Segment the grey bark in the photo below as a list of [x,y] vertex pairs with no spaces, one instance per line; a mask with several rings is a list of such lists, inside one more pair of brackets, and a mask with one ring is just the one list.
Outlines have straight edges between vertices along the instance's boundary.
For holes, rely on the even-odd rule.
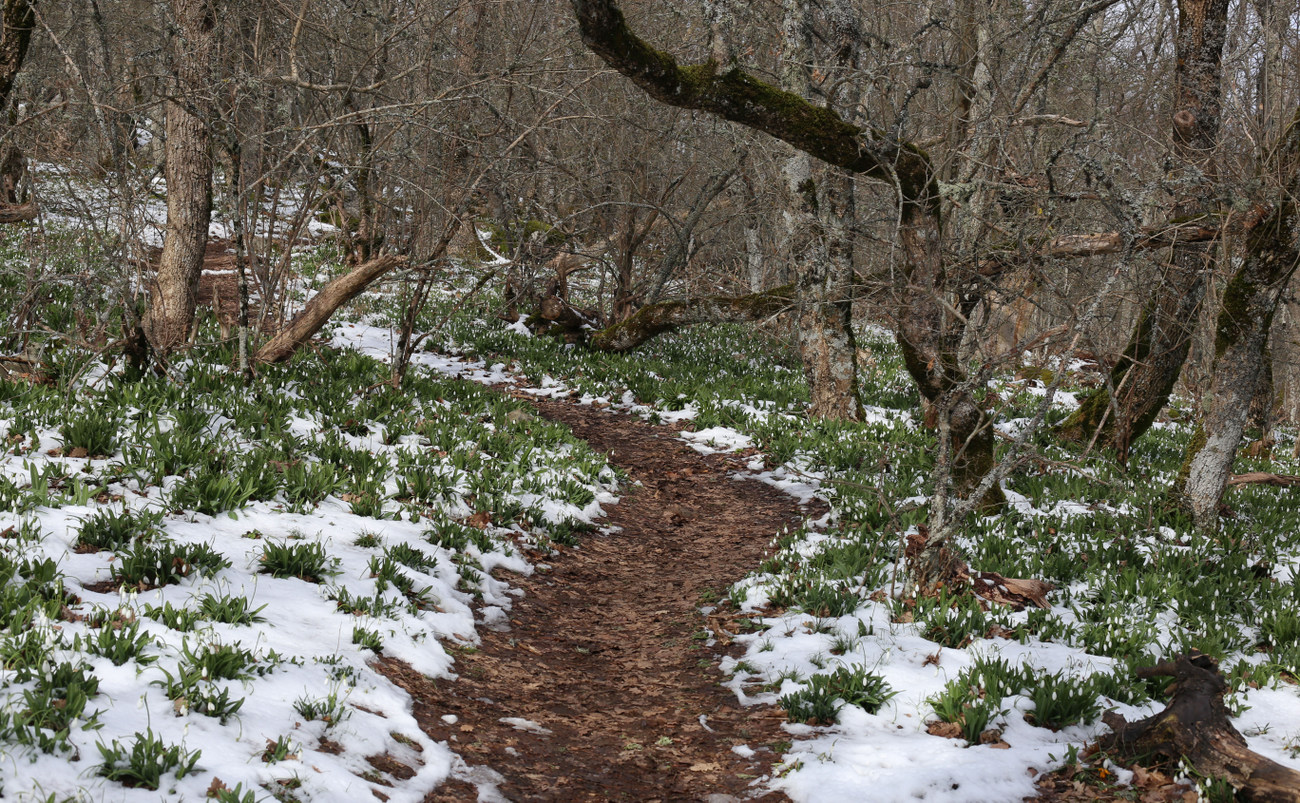
[[[815,418],[857,420],[862,413],[857,393],[856,346],[852,330],[853,248],[850,234],[854,216],[853,179],[838,168],[814,164],[807,154],[798,150],[787,163],[785,173],[791,203],[785,217],[785,247],[794,270],[797,303],[796,314],[797,339],[810,393],[810,414]],[[814,93],[811,73],[813,20],[811,4],[805,0],[786,0],[784,6],[782,75],[785,88],[811,101]],[[856,62],[857,34],[854,17],[836,1],[828,9],[835,43],[834,67],[852,70]],[[849,96],[849,108],[856,106],[856,95]]]
[[207,0],[171,0],[177,31],[172,44],[176,67],[171,96],[165,104],[167,141],[166,145],[167,227],[145,329],[155,353],[164,358],[186,341],[194,318],[198,287],[211,216],[213,163],[207,117],[209,104],[204,98],[215,47],[215,20],[213,8]]
[[1199,431],[1189,447],[1189,461],[1182,493],[1198,528],[1211,532],[1217,525],[1219,509],[1265,367],[1268,336],[1281,296],[1300,263],[1300,254],[1295,241],[1297,222],[1296,192],[1300,190],[1297,167],[1300,157],[1300,109],[1296,112],[1286,136],[1270,162],[1275,176],[1281,178],[1282,190],[1275,200],[1274,211],[1249,234],[1245,258],[1226,288],[1216,330],[1216,354],[1207,406]]

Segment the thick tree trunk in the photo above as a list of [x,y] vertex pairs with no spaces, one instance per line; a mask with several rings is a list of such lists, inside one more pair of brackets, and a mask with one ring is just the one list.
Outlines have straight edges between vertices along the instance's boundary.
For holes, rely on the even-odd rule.
[[594,335],[591,340],[591,347],[610,352],[625,352],[659,335],[687,326],[708,323],[742,323],[763,321],[789,309],[794,304],[794,288],[790,284],[766,292],[740,297],[710,297],[662,302],[643,307],[627,320],[610,326]]
[[[1092,393],[1056,431],[1062,438],[1082,443],[1096,442],[1115,449],[1121,460],[1126,460],[1129,445],[1146,431],[1167,403],[1188,354],[1199,307],[1205,295],[1207,278],[1213,270],[1213,249],[1208,243],[1175,243],[1160,284],[1142,313],[1128,344],[1112,372],[1109,386]],[[1195,221],[1214,214],[1218,179],[1213,156],[1219,140],[1222,85],[1222,52],[1226,36],[1228,0],[1179,0],[1179,29],[1176,37],[1175,106],[1172,129],[1175,156],[1180,162],[1170,183],[1180,188],[1181,195],[1172,212],[1176,221]]]
[[286,360],[324,325],[337,310],[380,278],[395,268],[406,263],[406,258],[394,255],[382,255],[358,266],[348,273],[333,280],[319,291],[297,316],[291,320],[288,326],[260,348],[252,359],[258,363],[274,363]]
[[23,65],[35,26],[35,9],[31,0],[4,0],[0,18],[3,29],[0,33],[0,106],[4,105],[8,100],[13,84]]
[[819,185],[807,188],[818,196],[816,238],[808,257],[796,263],[796,329],[801,358],[810,391],[810,415],[817,419],[857,420],[862,416],[857,386],[856,343],[852,329],[853,289],[852,243],[848,231],[853,217],[853,186],[851,178],[833,169],[821,169]]
[[1139,678],[1172,676],[1174,680],[1172,699],[1163,711],[1139,722],[1129,723],[1120,715],[1107,711],[1102,720],[1114,731],[1113,735],[1102,740],[1102,750],[1148,764],[1153,756],[1175,764],[1185,760],[1200,776],[1226,780],[1234,787],[1237,800],[1259,803],[1300,803],[1300,774],[1249,750],[1244,739],[1230,723],[1223,699],[1227,687],[1213,658],[1195,652],[1165,663],[1136,671]]
[[1208,404],[1197,434],[1188,447],[1189,459],[1182,493],[1198,527],[1209,532],[1217,526],[1219,508],[1265,368],[1267,341],[1279,300],[1300,263],[1300,253],[1295,242],[1297,207],[1294,194],[1300,187],[1300,110],[1270,166],[1278,171],[1283,187],[1275,212],[1252,231],[1247,241],[1247,252],[1241,266],[1225,290],[1216,330],[1216,353]]
[[194,318],[198,286],[211,216],[213,163],[204,94],[214,49],[214,14],[208,0],[171,0],[180,35],[173,43],[177,69],[173,96],[166,103],[166,142],[167,224],[165,238],[145,329],[154,350],[164,358],[186,340]]

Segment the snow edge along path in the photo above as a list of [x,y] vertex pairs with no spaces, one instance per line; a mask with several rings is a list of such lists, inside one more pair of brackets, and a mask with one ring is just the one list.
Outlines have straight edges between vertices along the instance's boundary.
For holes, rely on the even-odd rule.
[[[791,673],[803,678],[856,664],[881,675],[899,694],[874,715],[846,706],[837,725],[825,727],[785,723],[793,744],[783,758],[784,771],[775,779],[759,779],[799,803],[836,803],[851,799],[945,803],[986,803],[1037,796],[1036,777],[1061,766],[1071,745],[1082,746],[1108,730],[1100,721],[1053,731],[1031,725],[1023,716],[1034,708],[1029,697],[1007,698],[1008,710],[991,721],[1010,748],[976,745],[928,734],[926,728],[934,713],[927,702],[980,656],[1005,658],[1012,666],[1023,663],[1040,672],[1082,675],[1113,670],[1118,662],[1061,644],[1037,641],[980,640],[967,649],[953,650],[921,637],[917,625],[893,622],[888,603],[866,601],[855,613],[829,621],[798,612],[761,619],[767,629],[735,638],[747,648],[742,659],[724,658],[721,669],[732,676],[727,685],[744,705],[772,705],[804,684],[789,680]],[[1300,697],[1291,691],[1265,688],[1245,692],[1250,707],[1236,721],[1253,751],[1300,770],[1300,761],[1288,747],[1300,741]],[[541,388],[527,387],[501,363],[490,365],[449,355],[421,353],[413,361],[446,375],[492,385],[512,385],[523,393],[553,398],[572,394],[563,383],[545,376]],[[821,494],[821,477],[802,466],[795,462],[765,472],[762,458],[751,459],[747,476],[771,484],[804,504]],[[703,453],[749,448],[753,439],[730,428],[717,427],[698,432],[682,432],[679,438]],[[334,342],[384,359],[390,350],[391,333],[374,327],[347,325]],[[665,424],[693,419],[695,410],[655,411],[627,395],[617,400],[585,395],[574,402],[607,404],[613,409],[646,417],[654,411]],[[798,548],[809,556],[831,539],[823,532],[836,520],[834,511],[809,525],[810,535]],[[768,595],[760,580],[748,578],[745,612],[764,608]],[[1132,706],[1112,701],[1107,705],[1132,721],[1153,714],[1161,705]],[[871,633],[857,640],[854,650],[836,657],[829,650],[837,634]],[[872,410],[873,419],[895,419],[902,427],[913,424],[906,411]],[[751,694],[746,690],[784,678],[778,691]],[[1042,514],[1018,496],[1015,506],[1026,515]],[[1074,616],[1067,608],[1054,606],[1054,615]],[[755,671],[734,672],[742,661]],[[1112,768],[1122,783],[1130,773]],[[744,405],[758,416],[770,413]]]

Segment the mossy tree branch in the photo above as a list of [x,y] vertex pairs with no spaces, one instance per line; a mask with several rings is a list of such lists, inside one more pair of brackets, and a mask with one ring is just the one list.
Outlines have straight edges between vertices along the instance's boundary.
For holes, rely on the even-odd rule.
[[[938,179],[928,154],[914,144],[887,135],[877,127],[854,125],[832,111],[758,79],[738,67],[721,68],[714,60],[697,65],[679,65],[675,58],[650,46],[631,30],[613,0],[571,0],[584,43],[608,64],[660,102],[677,107],[708,112],[775,137],[828,164],[892,186],[899,205],[898,235],[904,267],[896,298],[907,314],[900,315],[896,336],[905,355],[907,367],[923,396],[950,409],[951,466],[958,496],[972,492],[993,462],[993,440],[986,413],[974,398],[957,352],[964,323],[943,301],[953,284],[942,250],[943,230]],[[700,302],[673,302],[678,305],[642,309],[644,331],[691,322]],[[927,565],[934,564],[932,557],[942,553],[952,526],[948,523],[938,528],[920,558]],[[610,349],[623,333],[609,330],[596,343]],[[941,586],[943,573],[922,568],[920,573]],[[723,310],[711,308],[710,320]]]
[[938,214],[938,185],[927,153],[912,143],[887,137],[881,130],[850,124],[829,108],[817,106],[796,95],[761,81],[737,67],[721,68],[714,60],[695,65],[679,65],[673,56],[650,46],[629,28],[620,9],[611,0],[572,0],[584,43],[603,60],[657,100],[676,107],[704,111],[769,134],[826,163],[897,186],[905,203],[926,205],[931,214]]

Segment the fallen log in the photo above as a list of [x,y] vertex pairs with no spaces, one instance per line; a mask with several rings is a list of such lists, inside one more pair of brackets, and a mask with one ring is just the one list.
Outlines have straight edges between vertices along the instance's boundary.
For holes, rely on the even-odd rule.
[[333,280],[320,290],[283,330],[260,348],[253,356],[254,361],[260,363],[274,363],[286,360],[321,328],[339,308],[363,291],[374,282],[395,268],[408,262],[405,257],[394,255],[384,255],[360,264],[348,273]]
[[1282,487],[1288,487],[1300,485],[1300,476],[1292,475],[1282,475],[1266,472],[1250,472],[1243,474],[1235,474],[1228,480],[1228,487],[1250,484],[1261,484]]
[[773,316],[791,307],[794,302],[794,285],[785,285],[765,292],[736,297],[709,297],[661,302],[645,306],[625,321],[611,326],[595,334],[591,340],[592,348],[610,352],[625,352],[657,336],[685,326],[707,323],[733,323],[756,322]]
[[1200,776],[1225,780],[1236,790],[1236,799],[1250,803],[1300,803],[1300,774],[1248,749],[1245,740],[1228,721],[1228,712],[1223,700],[1227,686],[1213,657],[1195,651],[1171,661],[1136,670],[1138,678],[1173,677],[1173,697],[1163,711],[1133,724],[1114,712],[1103,713],[1103,720],[1114,732],[1100,741],[1103,750],[1129,760],[1141,759],[1145,765],[1154,755],[1174,763],[1184,760]]
[[34,220],[38,214],[36,205],[31,202],[19,205],[0,204],[0,225],[12,224]]
[[0,356],[0,380],[9,381],[23,381],[33,384],[50,384],[51,380],[44,364],[38,361],[22,356]]

